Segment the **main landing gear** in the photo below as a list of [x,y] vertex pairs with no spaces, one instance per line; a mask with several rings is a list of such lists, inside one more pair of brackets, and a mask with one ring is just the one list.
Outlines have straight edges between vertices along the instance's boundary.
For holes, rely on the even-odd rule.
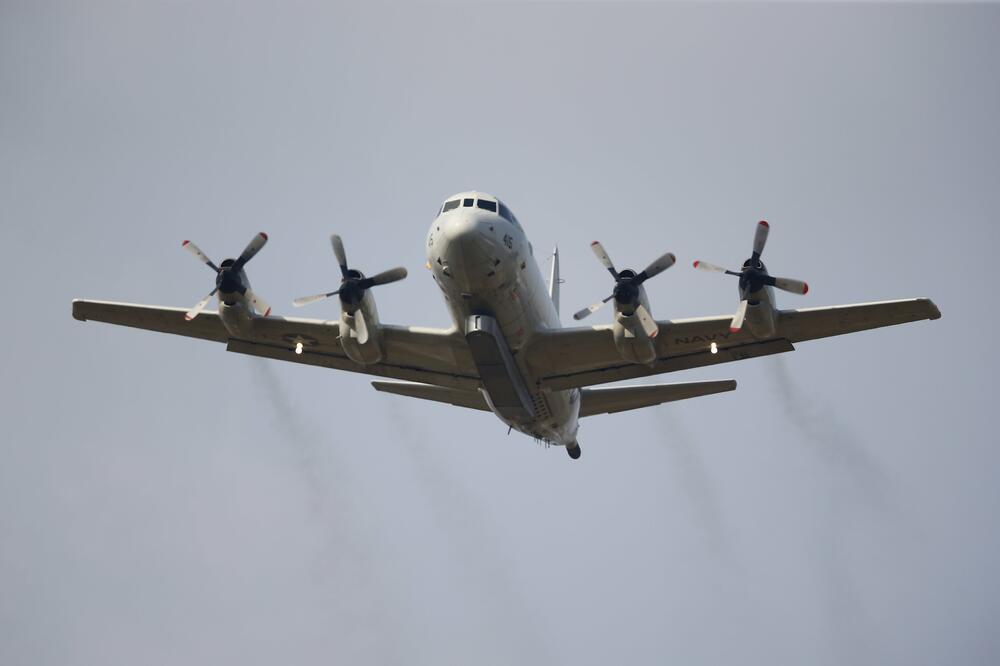
[[574,459],[579,459],[581,454],[581,448],[577,442],[573,442],[572,444],[566,446],[567,452],[570,458]]

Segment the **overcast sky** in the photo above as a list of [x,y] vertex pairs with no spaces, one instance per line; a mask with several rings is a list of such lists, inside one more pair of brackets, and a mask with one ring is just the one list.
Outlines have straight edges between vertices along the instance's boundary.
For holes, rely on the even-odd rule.
[[[1000,607],[996,411],[996,260],[1000,195],[1000,6],[511,4],[350,7],[288,2],[49,2],[0,1],[0,293],[6,306],[0,405],[0,664],[720,664],[990,664],[1000,662]],[[807,297],[779,294],[783,308],[922,296],[936,299],[943,319],[798,345],[795,353],[657,378],[661,381],[736,378],[736,392],[582,422],[581,461],[512,433],[491,415],[375,393],[366,377],[227,354],[221,345],[72,320],[69,301],[79,297],[190,307],[211,288],[212,275],[180,249],[189,237],[216,260],[238,253],[257,230],[272,240],[248,267],[255,288],[283,315],[292,299],[338,283],[327,236],[342,233],[351,261],[369,273],[403,264],[411,277],[376,292],[382,320],[443,327],[451,321],[424,265],[424,237],[440,201],[466,188],[502,196],[524,224],[538,255],[560,243],[565,315],[605,295],[611,284],[586,245],[600,238],[619,267],[640,267],[669,249],[679,264],[648,284],[654,315],[662,318],[727,314],[738,304],[735,281],[691,270],[694,258],[736,267],[748,254],[756,220],[772,222],[765,259],[773,273],[809,281]],[[312,306],[311,316],[335,317],[332,301]]]

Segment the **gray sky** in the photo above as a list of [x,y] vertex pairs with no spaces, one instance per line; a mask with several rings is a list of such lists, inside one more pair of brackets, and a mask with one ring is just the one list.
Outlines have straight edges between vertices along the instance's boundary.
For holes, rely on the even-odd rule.
[[[0,664],[635,663],[988,664],[1000,660],[996,470],[1000,463],[991,416],[997,361],[988,341],[999,325],[993,289],[1000,173],[1000,10],[997,6],[544,4],[339,7],[307,3],[53,3],[7,0],[0,4],[0,236],[5,250],[0,291],[7,308],[0,402]],[[411,277],[377,293],[383,321],[447,326],[447,311],[423,266],[423,239],[437,205],[451,193],[473,187],[503,196],[525,225],[536,250],[560,243],[567,313],[604,296],[610,283],[586,246],[598,237],[620,266],[640,266],[669,249],[680,262],[649,286],[654,314],[665,318],[729,313],[737,306],[734,282],[690,269],[693,258],[734,266],[746,256],[758,218],[773,224],[766,257],[773,272],[809,281],[807,297],[780,294],[786,308],[929,295],[942,307],[944,319],[800,345],[794,354],[675,375],[659,381],[736,377],[737,392],[583,422],[580,462],[511,434],[490,415],[376,394],[360,376],[230,356],[218,345],[71,320],[73,296],[191,306],[210,288],[211,276],[179,248],[190,237],[216,259],[238,252],[259,229],[272,240],[249,267],[255,288],[283,314],[291,299],[337,283],[327,235],[342,233],[352,260],[369,273],[402,263]],[[332,317],[332,301],[310,312]]]

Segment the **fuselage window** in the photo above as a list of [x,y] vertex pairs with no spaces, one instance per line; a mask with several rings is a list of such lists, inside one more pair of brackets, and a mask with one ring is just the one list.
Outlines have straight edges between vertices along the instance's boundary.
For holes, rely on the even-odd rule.
[[488,210],[492,212],[497,212],[497,206],[496,202],[479,199],[477,203],[478,207],[482,209]]
[[463,200],[463,206],[466,207],[472,207],[475,200],[471,198],[467,198]]
[[458,207],[461,201],[457,199],[456,200],[452,200],[445,203],[443,207],[442,212],[447,212],[454,209]]
[[516,218],[507,206],[501,202],[499,202],[499,213],[503,218],[512,223],[517,225],[519,224]]

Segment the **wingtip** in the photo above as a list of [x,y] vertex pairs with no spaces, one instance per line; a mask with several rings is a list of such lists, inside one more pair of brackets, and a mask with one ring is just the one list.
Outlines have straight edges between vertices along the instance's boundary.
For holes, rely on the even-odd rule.
[[86,317],[83,314],[82,309],[83,299],[73,299],[72,304],[72,314],[73,318],[79,321],[87,321]]
[[760,225],[765,227],[769,227],[769,223],[765,220],[761,220],[757,223]]
[[940,319],[942,315],[940,310],[936,304],[930,299],[926,299],[926,302],[930,311],[928,318],[930,320],[935,320]]
[[268,235],[264,232],[259,232],[259,234],[266,242],[268,239]]
[[807,283],[803,283],[803,289],[802,294],[804,295],[808,293],[809,289],[809,287]]
[[693,263],[693,267],[697,268],[699,266],[700,260],[695,260]]
[[730,333],[739,333],[741,330],[741,328],[737,328],[731,327],[729,329]]

